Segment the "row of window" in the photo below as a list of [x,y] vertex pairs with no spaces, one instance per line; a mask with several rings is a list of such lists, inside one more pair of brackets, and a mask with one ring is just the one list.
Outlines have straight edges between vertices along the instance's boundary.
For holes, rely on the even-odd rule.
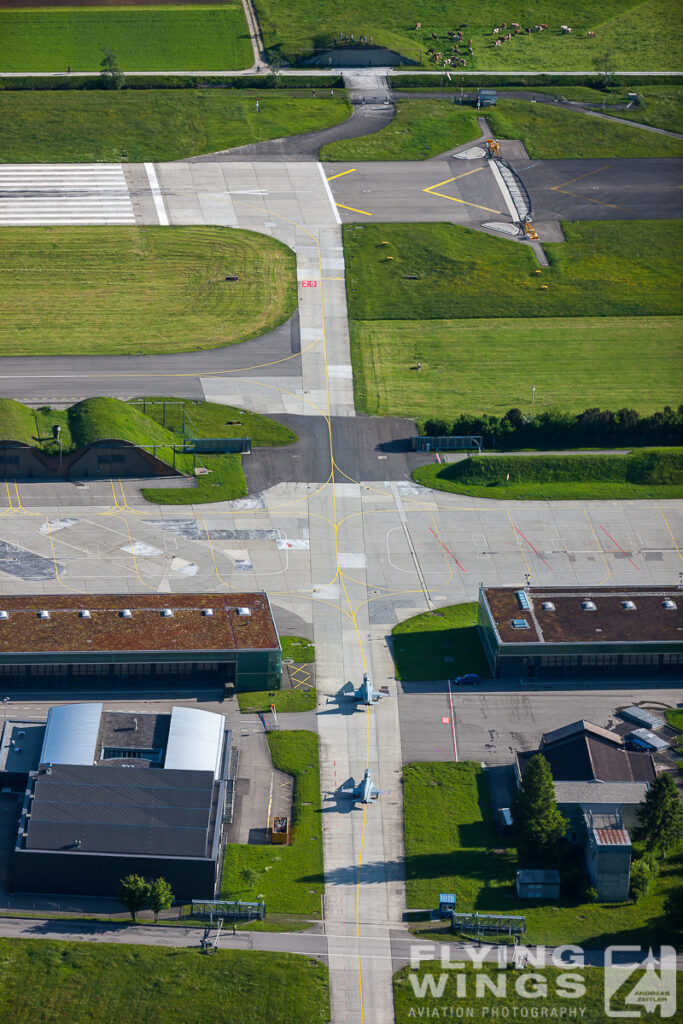
[[227,667],[223,663],[179,663],[159,664],[153,663],[109,664],[39,665],[0,665],[0,676],[30,675],[35,676],[56,676],[101,675],[132,676],[154,674],[159,676],[191,674],[198,672],[216,672]]
[[620,655],[614,654],[564,655],[550,655],[539,658],[541,667],[584,666],[653,665],[674,665],[683,664],[683,654],[675,653],[641,653]]

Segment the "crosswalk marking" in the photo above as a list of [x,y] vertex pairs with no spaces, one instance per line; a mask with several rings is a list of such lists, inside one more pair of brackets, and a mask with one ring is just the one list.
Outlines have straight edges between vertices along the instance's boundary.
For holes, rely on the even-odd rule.
[[72,225],[135,225],[135,216],[122,164],[23,164],[19,165],[0,165],[0,226]]

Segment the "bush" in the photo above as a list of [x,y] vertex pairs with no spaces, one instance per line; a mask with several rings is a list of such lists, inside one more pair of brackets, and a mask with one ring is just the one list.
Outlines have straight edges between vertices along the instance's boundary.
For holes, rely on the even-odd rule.
[[[438,419],[431,419],[424,422],[424,434],[431,436],[454,435],[482,435],[484,447],[508,450],[523,448],[560,448],[671,445],[683,445],[683,405],[674,410],[669,405],[660,411],[642,417],[636,410],[624,409],[616,411],[588,409],[578,414],[550,409],[533,416],[526,416],[518,409],[510,409],[501,417],[485,414],[477,415],[460,415],[453,423],[452,427],[444,432],[445,421]],[[666,464],[652,453],[642,453],[642,461],[633,466],[633,473],[644,474],[677,472],[675,462]],[[657,481],[638,476],[645,483],[676,482],[662,479]]]
[[598,893],[596,889],[592,886],[588,886],[585,891],[584,896],[586,902],[590,903],[594,903],[598,901]]
[[638,902],[643,896],[647,894],[652,877],[652,873],[649,864],[642,858],[633,861],[631,866],[630,881],[630,888],[631,896],[634,902]]
[[[521,75],[497,74],[468,75],[465,79],[465,90],[469,91],[479,88],[542,88],[552,86],[584,86],[597,89],[604,89],[604,79],[601,74],[595,72],[582,75],[573,76],[554,73],[542,73]],[[440,87],[443,81],[443,90],[460,91],[460,76],[454,74],[450,82],[445,77],[445,71],[441,75],[418,73],[388,76],[392,88],[398,90],[415,88],[419,89]],[[660,75],[624,77],[617,74],[611,78],[611,88],[627,88],[648,86],[659,84],[670,86],[672,83],[671,76]]]
[[[123,77],[122,88],[135,90],[156,89],[189,89],[202,88],[255,89],[264,90],[276,87],[275,75],[230,76],[158,75],[143,76],[130,74]],[[59,76],[19,76],[0,80],[0,90],[14,91],[99,90],[108,87],[99,75],[84,76],[72,75]],[[297,76],[284,80],[283,85],[290,88],[323,90],[333,88],[344,88],[343,78],[338,75],[323,76]]]

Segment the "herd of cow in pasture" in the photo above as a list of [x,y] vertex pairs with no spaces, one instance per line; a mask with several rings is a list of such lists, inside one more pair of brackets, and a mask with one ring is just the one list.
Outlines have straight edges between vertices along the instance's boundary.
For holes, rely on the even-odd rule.
[[[465,44],[462,30],[469,28],[469,24],[461,24],[458,31],[452,30],[447,32],[447,36],[450,41],[450,51],[436,49],[432,46],[427,51],[432,62],[455,67],[466,65],[467,59],[463,54],[460,44],[466,49],[470,57],[474,55],[472,38]],[[523,27],[519,22],[503,23],[492,29],[493,46],[498,47],[511,40],[518,35],[531,35],[533,31],[540,32],[549,30],[549,25],[544,23],[538,24],[531,27]],[[564,24],[559,27],[562,34],[572,34],[572,27]],[[587,31],[586,38],[596,38],[596,31]],[[440,38],[436,33],[432,32],[430,37],[438,43]],[[421,29],[422,25],[418,20],[415,26],[416,31]]]

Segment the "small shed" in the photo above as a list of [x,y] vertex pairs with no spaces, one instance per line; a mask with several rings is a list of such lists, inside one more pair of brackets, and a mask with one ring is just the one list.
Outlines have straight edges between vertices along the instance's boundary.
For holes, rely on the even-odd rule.
[[497,92],[495,89],[485,88],[479,88],[477,95],[477,103],[478,107],[497,106]]
[[446,918],[452,916],[456,909],[456,895],[451,893],[441,893],[439,897],[439,914],[440,918]]
[[656,735],[652,732],[644,728],[639,728],[629,733],[626,738],[629,743],[639,749],[643,749],[649,751],[661,752],[668,749],[670,745],[667,741]]
[[558,899],[560,891],[560,876],[558,870],[524,869],[516,872],[516,890],[519,898],[536,899],[540,898],[553,899]]

